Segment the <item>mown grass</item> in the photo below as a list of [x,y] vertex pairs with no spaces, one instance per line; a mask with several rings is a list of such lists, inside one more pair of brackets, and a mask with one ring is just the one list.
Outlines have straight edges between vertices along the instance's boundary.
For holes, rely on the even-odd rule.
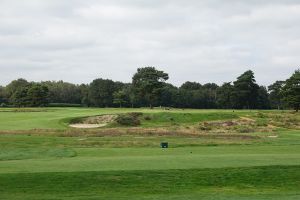
[[[173,123],[193,123],[205,120],[217,120],[221,119],[236,118],[239,114],[243,115],[244,111],[232,113],[232,111],[222,110],[184,110],[176,109],[166,112],[162,112],[162,109],[135,109],[99,108],[49,108],[45,109],[35,108],[24,108],[20,110],[7,108],[0,108],[0,130],[19,130],[42,129],[67,129],[70,122],[75,118],[93,116],[107,114],[115,114],[133,112],[140,112],[153,115],[153,120],[149,121],[143,120],[144,126],[152,126],[173,125]],[[171,117],[174,119],[172,123]]]
[[[267,199],[289,200],[300,199],[300,148],[299,114],[293,114],[288,111],[244,111],[218,110],[185,110],[175,109],[167,112],[161,109],[100,109],[78,108],[31,108],[29,109],[0,109],[0,200],[38,200],[42,199],[53,200],[64,199],[69,200],[102,199],[115,200],[130,199],[137,200],[141,199],[150,200],[158,199],[217,200],[234,199],[238,200]],[[113,127],[86,130],[68,128],[68,124],[72,119],[105,114],[117,114],[131,112],[142,112],[140,127]],[[160,149],[159,144],[164,141],[169,142],[170,149]],[[231,123],[235,125],[223,126]]]
[[12,174],[0,174],[0,194],[1,199],[84,199],[171,199],[180,199],[184,197],[188,199],[199,199],[199,197],[205,199],[231,197],[233,199],[239,199],[249,195],[253,199],[270,199],[279,195],[283,199],[290,199],[289,195],[296,197],[300,197],[299,191],[300,183],[300,166],[268,166],[266,167],[232,168],[210,169],[170,170],[130,171],[87,172],[59,173],[34,173]]
[[[32,154],[32,157],[25,157],[21,160],[19,156],[6,157],[7,160],[1,160],[0,173],[40,172],[64,172],[87,171],[112,171],[144,170],[183,169],[206,168],[241,167],[257,166],[280,165],[300,165],[300,151],[299,146],[295,145],[291,146],[261,145],[230,145],[228,146],[214,146],[192,147],[171,148],[167,150],[163,150],[158,147],[156,148],[74,148],[66,147],[77,154],[73,157],[66,157],[50,156],[45,153],[43,157]],[[35,147],[36,151],[40,151],[40,147]],[[29,147],[28,152],[33,152]]]

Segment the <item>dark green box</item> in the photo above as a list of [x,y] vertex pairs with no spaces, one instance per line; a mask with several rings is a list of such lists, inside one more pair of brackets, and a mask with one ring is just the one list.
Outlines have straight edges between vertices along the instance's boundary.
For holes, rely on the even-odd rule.
[[168,142],[161,142],[161,148],[168,148]]

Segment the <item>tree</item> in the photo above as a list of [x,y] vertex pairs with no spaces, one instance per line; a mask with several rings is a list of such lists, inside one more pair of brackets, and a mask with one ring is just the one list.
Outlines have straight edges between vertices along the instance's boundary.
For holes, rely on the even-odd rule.
[[9,99],[9,102],[16,106],[20,107],[25,106],[28,104],[27,93],[30,83],[26,80],[21,78],[20,79],[14,80],[9,84],[6,87],[6,93]]
[[127,94],[128,94],[130,106],[133,108],[138,102],[138,99],[135,93],[134,94],[134,90],[132,84],[128,84],[125,88]]
[[268,91],[267,91],[266,87],[262,86],[260,86],[258,90],[258,92],[257,103],[256,108],[261,109],[270,109],[270,104]]
[[228,83],[225,83],[220,87],[217,89],[217,104],[219,108],[228,109],[232,108],[233,107],[232,98],[233,88],[234,90],[233,84],[232,86],[231,82],[226,82]]
[[41,84],[33,83],[30,84],[24,87],[20,87],[15,91],[11,97],[11,102],[14,106],[21,107],[28,107],[46,106],[48,102],[48,88],[45,86]]
[[0,105],[5,105],[7,102],[7,96],[6,92],[5,87],[0,86]]
[[81,99],[81,104],[85,106],[90,106],[89,98],[88,93],[89,95],[89,85],[83,84],[82,83],[79,87]]
[[137,73],[135,73],[132,79],[132,83],[135,93],[141,98],[145,98],[151,109],[153,105],[160,95],[161,93],[161,89],[163,88],[163,84],[166,80],[170,79],[169,78],[168,74],[162,71],[157,70],[153,67],[147,67],[143,68],[138,68]]
[[29,86],[25,86],[27,87],[20,87],[15,91],[14,92],[10,98],[10,102],[15,106],[19,107],[23,107],[28,106],[29,102],[28,103],[28,98],[27,94],[28,92]]
[[49,92],[48,88],[44,85],[34,83],[36,84],[32,84],[29,88],[28,86],[27,96],[28,106],[34,107],[41,106],[46,106],[48,103],[48,98]]
[[269,97],[271,106],[272,108],[281,109],[283,105],[282,99],[283,99],[282,93],[282,89],[285,82],[283,81],[276,81],[276,82],[269,86],[268,89],[269,93],[270,93]]
[[125,89],[124,89],[114,92],[113,97],[113,102],[114,104],[118,104],[121,109],[122,105],[128,103],[128,98],[129,100],[128,94],[127,94]]
[[163,85],[164,85],[162,89],[161,90],[161,94],[159,98],[158,103],[161,106],[170,107],[174,107],[174,98],[177,92],[178,88],[174,86],[173,85],[168,83],[164,83]]
[[29,85],[30,83],[26,80],[22,78],[18,78],[20,79],[14,80],[6,86],[6,91],[8,96],[12,96],[14,92],[15,92],[19,89],[23,87],[25,87]]
[[52,103],[63,103],[76,104],[80,104],[82,100],[82,98],[80,86],[62,81],[47,81],[41,83],[46,86],[49,90],[49,102]]
[[180,88],[180,89],[191,90],[198,90],[202,88],[202,85],[200,83],[187,81],[188,82],[183,83]]
[[300,103],[300,69],[299,69],[294,72],[294,73],[290,78],[286,80],[284,85],[282,89],[283,98],[284,100],[287,104],[298,112],[299,111]]
[[90,84],[89,91],[89,101],[91,104],[91,105],[99,107],[112,107],[113,105],[113,93],[116,91],[115,88],[114,82],[112,80],[104,79],[96,79]]
[[233,103],[235,108],[243,108],[252,109],[256,107],[259,87],[256,83],[253,71],[249,70],[250,71],[247,71],[237,78],[237,79],[234,83],[233,99]]

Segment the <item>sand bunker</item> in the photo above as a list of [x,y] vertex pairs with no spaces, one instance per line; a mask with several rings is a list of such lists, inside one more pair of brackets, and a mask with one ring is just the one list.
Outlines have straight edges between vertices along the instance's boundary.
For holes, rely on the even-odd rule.
[[106,126],[108,124],[70,124],[70,127],[75,128],[82,128],[86,129],[93,128],[98,128]]
[[272,135],[267,137],[271,138],[278,138],[278,136],[276,135]]
[[82,119],[81,122],[68,125],[73,128],[80,128],[85,129],[98,128],[106,126],[109,123],[113,122],[117,117],[117,115],[102,115],[98,116],[94,116],[88,117]]

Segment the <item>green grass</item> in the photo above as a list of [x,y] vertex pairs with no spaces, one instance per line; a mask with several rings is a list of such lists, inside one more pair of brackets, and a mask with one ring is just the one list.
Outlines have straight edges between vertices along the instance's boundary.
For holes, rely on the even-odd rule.
[[[287,112],[269,111],[258,111],[202,110],[174,110],[166,112],[160,109],[96,109],[84,108],[10,109],[0,109],[0,200],[58,200],[62,199],[71,200],[94,200],[98,199],[113,200],[141,200],[167,199],[178,200],[184,199],[191,200],[227,200],[231,199],[242,200],[277,200],[293,200],[300,199],[300,132],[298,127],[300,120],[298,114],[292,115]],[[144,112],[141,127],[132,133],[129,128],[119,127],[105,129],[77,130],[68,128],[68,122],[74,118],[105,114],[118,114],[128,112]],[[256,120],[254,124],[260,127],[266,127],[270,124],[277,127],[275,131],[265,132],[238,133],[222,132],[193,133],[195,127],[200,123],[213,120],[228,120],[237,119],[242,116]],[[167,141],[170,145],[170,149],[162,149],[158,147],[162,141]],[[153,134],[163,128],[168,128],[169,132]],[[123,130],[122,134],[113,134],[116,129]],[[180,127],[192,134],[180,133]],[[140,131],[152,129],[154,133],[141,132]],[[172,131],[178,131],[176,135],[171,135]],[[269,135],[276,135],[276,138],[270,138]],[[144,120],[147,115],[151,120]],[[217,127],[218,132],[223,127]],[[103,131],[107,134],[98,134]]]
[[[144,120],[143,123],[146,126],[151,126],[156,125],[160,126],[165,125],[172,125],[172,123],[193,123],[206,120],[216,120],[223,119],[236,118],[238,112],[232,114],[232,111],[222,110],[181,110],[175,109],[168,112],[164,112],[160,109],[116,109],[110,108],[104,109],[82,108],[54,108],[40,109],[38,108],[22,109],[18,111],[18,109],[4,108],[0,108],[0,130],[19,130],[42,129],[68,129],[68,124],[73,118],[92,116],[106,114],[114,114],[130,112],[138,112],[149,113],[149,115],[153,116],[153,120],[149,121]],[[241,115],[245,112],[240,112]],[[173,118],[173,120],[169,119]]]
[[[14,159],[14,155],[6,160],[1,160],[0,173],[40,172],[60,172],[93,171],[108,171],[112,170],[117,171],[140,170],[179,169],[208,168],[239,167],[278,165],[300,165],[300,151],[299,146],[286,147],[284,146],[256,146],[255,148],[250,146],[236,146],[204,147],[186,147],[169,149],[165,151],[158,148],[74,148],[69,150],[69,152],[76,151],[76,157],[61,156],[44,154],[44,157],[36,156],[34,151],[31,158],[25,157],[21,160],[19,155]],[[42,152],[40,149],[36,150]]]
[[[234,119],[238,118],[238,115],[234,113],[226,111],[212,112],[208,112],[191,113],[183,111],[182,113],[172,113],[168,112],[152,113],[145,114],[142,118],[142,125],[145,127],[153,127],[171,125],[193,124],[205,121],[218,120],[223,120]],[[145,120],[148,116],[150,120]]]
[[231,168],[211,169],[170,170],[130,171],[121,171],[117,172],[111,171],[103,172],[39,173],[7,174],[0,174],[0,193],[3,199],[83,199],[187,199],[197,199],[201,198],[206,199],[252,199],[254,194],[255,199],[272,199],[276,198],[287,199],[299,198],[300,174],[300,166],[270,166],[266,167]]

